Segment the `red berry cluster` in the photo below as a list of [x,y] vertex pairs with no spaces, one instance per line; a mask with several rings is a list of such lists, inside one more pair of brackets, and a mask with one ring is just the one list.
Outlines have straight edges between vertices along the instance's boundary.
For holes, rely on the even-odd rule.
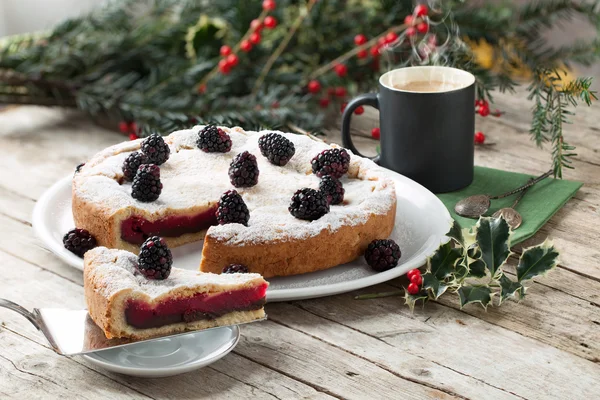
[[405,32],[408,37],[412,37],[419,33],[423,34],[428,32],[429,28],[428,23],[422,18],[427,16],[428,12],[427,6],[423,4],[418,4],[415,8],[412,15],[405,16],[404,22],[408,27]]
[[138,129],[137,124],[133,121],[127,122],[122,120],[119,124],[119,130],[124,134],[128,134],[130,140],[134,140],[138,139],[137,132],[138,134]]
[[418,294],[420,291],[421,286],[423,282],[423,281],[420,270],[418,269],[413,269],[409,271],[408,270],[407,276],[411,283],[408,286],[407,290],[409,294],[414,295]]
[[239,60],[238,56],[234,53],[232,51],[231,47],[227,45],[223,45],[220,49],[220,54],[223,58],[219,61],[218,66],[219,71],[223,74],[228,74],[231,70],[234,67],[238,64]]

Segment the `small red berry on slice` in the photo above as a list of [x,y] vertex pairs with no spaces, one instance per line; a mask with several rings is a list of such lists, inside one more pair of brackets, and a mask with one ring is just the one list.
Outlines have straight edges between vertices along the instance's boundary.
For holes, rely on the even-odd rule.
[[408,37],[412,37],[416,35],[417,32],[415,28],[413,27],[408,27],[405,32]]
[[334,69],[337,75],[341,77],[344,77],[347,73],[347,66],[344,64],[338,64],[334,66]]
[[226,59],[221,59],[218,64],[218,68],[221,73],[223,74],[227,74],[230,72],[231,68],[231,67],[227,61]]
[[251,42],[247,40],[243,40],[240,44],[240,49],[245,52],[249,52],[252,48],[253,47]]
[[418,17],[426,16],[428,13],[428,8],[427,6],[423,4],[420,4],[416,6],[414,10],[414,14]]
[[371,133],[372,138],[378,140],[380,139],[380,128],[376,127],[374,128],[372,128]]
[[329,106],[330,100],[330,99],[326,97],[319,99],[319,103],[322,108],[327,108]]
[[479,131],[480,132],[476,132],[474,138],[474,142],[477,144],[483,144],[485,141],[485,136],[483,132]]
[[260,33],[256,32],[253,32],[249,37],[250,42],[254,44],[259,44],[261,41],[261,37]]
[[129,134],[129,138],[130,140],[134,140],[138,139],[138,138],[137,134],[133,133],[131,133]]
[[479,107],[479,111],[478,111],[481,116],[484,117],[488,116],[490,113],[489,107],[485,105]]
[[419,290],[419,286],[414,283],[410,283],[408,286],[407,290],[409,294],[414,295],[418,294],[420,289]]
[[123,121],[122,120],[119,124],[119,129],[121,133],[127,134],[129,131],[129,125],[127,122]]
[[359,115],[363,114],[364,112],[364,108],[363,106],[359,106],[354,110],[354,114]]
[[341,86],[335,88],[335,95],[338,97],[342,98],[346,96],[347,92],[345,88]]
[[363,50],[365,49],[361,50],[357,53],[357,58],[362,59],[367,57],[368,55],[368,54],[367,50]]
[[232,53],[232,51],[231,47],[227,45],[222,45],[220,49],[220,55],[224,57],[225,57]]
[[416,27],[417,31],[420,33],[427,33],[428,29],[428,25],[426,22],[422,22],[416,25]]
[[273,0],[265,0],[262,2],[262,6],[263,10],[267,11],[271,11],[275,9],[276,7],[276,2]]
[[417,286],[421,286],[423,280],[421,275],[413,274],[410,278],[411,283],[413,283],[417,285]]
[[231,54],[227,56],[225,60],[230,65],[228,66],[233,67],[237,65],[239,61],[239,59],[237,55],[235,54]]
[[394,32],[388,32],[385,37],[386,43],[390,44],[396,41],[398,37],[398,35]]
[[358,46],[366,43],[367,41],[367,39],[365,35],[363,34],[357,34],[354,38],[354,43]]
[[277,25],[277,19],[271,16],[267,16],[264,20],[264,24],[266,28],[271,29],[275,28]]
[[315,80],[311,80],[308,84],[308,86],[307,87],[309,92],[314,94],[319,92],[321,88],[319,81]]
[[404,24],[408,25],[412,25],[414,21],[414,17],[411,15],[407,15],[404,20]]
[[263,23],[259,20],[258,19],[254,19],[253,21],[252,19],[250,26],[252,30],[256,32],[260,32],[261,31],[263,27]]

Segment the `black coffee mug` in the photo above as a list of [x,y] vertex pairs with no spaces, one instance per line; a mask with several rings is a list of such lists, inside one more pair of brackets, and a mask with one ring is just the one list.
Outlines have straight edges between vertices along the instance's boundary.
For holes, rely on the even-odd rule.
[[475,79],[473,75],[465,71],[448,67],[420,66],[396,69],[382,75],[379,80],[379,93],[363,94],[350,101],[344,111],[342,119],[342,134],[343,146],[362,156],[353,144],[350,133],[350,120],[355,109],[362,105],[369,105],[380,110],[380,155],[372,159],[382,166],[397,172],[416,181],[435,193],[454,191],[468,186],[473,181],[474,157],[474,123]]

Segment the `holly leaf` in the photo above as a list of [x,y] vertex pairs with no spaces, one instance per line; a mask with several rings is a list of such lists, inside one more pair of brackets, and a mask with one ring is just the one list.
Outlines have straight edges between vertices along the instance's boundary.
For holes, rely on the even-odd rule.
[[459,288],[458,292],[460,300],[460,304],[461,308],[468,304],[473,303],[480,303],[486,310],[492,299],[492,293],[490,288],[486,286],[470,286],[466,285]]
[[448,287],[444,281],[437,279],[431,272],[427,272],[422,275],[423,281],[423,285],[422,283],[424,289],[429,291],[433,295],[434,299],[438,299],[447,289]]
[[454,271],[454,267],[457,260],[462,257],[461,252],[457,249],[452,248],[450,241],[448,243],[441,245],[436,251],[428,260],[428,269],[438,280],[442,280],[451,275]]
[[464,239],[462,231],[458,223],[454,220],[452,226],[449,231],[446,235],[447,236],[453,239],[460,245],[464,247]]
[[477,231],[476,238],[482,253],[481,258],[490,272],[491,276],[495,276],[510,254],[509,244],[510,230],[509,226],[502,216],[498,218],[481,217],[477,224]]
[[475,260],[469,264],[469,275],[473,277],[480,278],[481,278],[485,277],[486,273],[485,271],[486,267],[485,263],[480,259]]
[[515,293],[518,293],[519,299],[523,298],[525,294],[525,289],[521,283],[513,281],[508,277],[504,273],[500,277],[499,282],[501,289],[500,304],[505,300],[515,295]]
[[464,255],[461,260],[456,264],[455,269],[455,279],[459,280],[465,277],[469,273],[469,269],[467,268],[468,260],[468,256]]
[[405,290],[404,301],[405,299],[405,304],[409,306],[409,307],[412,313],[413,312],[416,304],[419,300],[423,300],[423,304],[428,298],[428,296],[423,294],[412,295],[408,293],[409,292]]
[[555,267],[558,263],[558,259],[559,253],[553,245],[551,241],[547,240],[541,244],[527,249],[523,252],[517,267],[517,277],[519,282],[533,278],[536,276],[547,273],[551,269]]

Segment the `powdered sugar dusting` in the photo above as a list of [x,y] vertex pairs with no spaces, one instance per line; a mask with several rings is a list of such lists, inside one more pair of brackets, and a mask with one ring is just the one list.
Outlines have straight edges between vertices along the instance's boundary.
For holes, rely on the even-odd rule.
[[75,177],[73,186],[78,196],[96,203],[101,203],[113,212],[127,207],[140,209],[153,214],[158,219],[168,211],[185,210],[199,205],[216,203],[223,192],[233,189],[228,176],[228,169],[233,156],[246,150],[256,156],[260,173],[257,186],[238,189],[251,212],[248,227],[238,224],[230,224],[210,227],[208,234],[217,239],[235,245],[276,241],[285,238],[306,238],[320,234],[324,230],[334,231],[345,225],[357,225],[365,223],[372,214],[380,215],[388,213],[395,203],[395,191],[393,183],[380,168],[369,160],[351,154],[349,173],[341,179],[346,191],[344,204],[332,206],[330,212],[317,221],[305,221],[294,218],[288,211],[289,201],[296,190],[306,187],[318,189],[319,179],[311,171],[311,159],[324,149],[335,147],[303,135],[278,132],[294,143],[296,151],[289,163],[283,167],[272,165],[262,156],[258,147],[258,139],[268,131],[257,132],[245,131],[240,128],[222,128],[230,134],[233,145],[229,153],[205,153],[198,149],[195,142],[200,127],[174,132],[165,139],[171,149],[171,157],[161,168],[162,194],[156,202],[143,203],[131,198],[131,183],[118,184],[122,174],[122,163],[131,152],[139,149],[141,140],[125,143],[111,147],[96,155]]
[[205,288],[208,292],[208,287],[222,291],[237,289],[240,285],[251,284],[262,284],[264,281],[260,275],[255,273],[237,274],[216,274],[193,271],[176,268],[172,268],[170,276],[163,280],[150,280],[136,270],[137,256],[127,251],[98,247],[87,252],[85,256],[85,272],[96,285],[103,296],[108,298],[121,291],[127,289],[136,290],[146,294],[152,298],[156,298],[178,289],[192,289],[199,293]]

